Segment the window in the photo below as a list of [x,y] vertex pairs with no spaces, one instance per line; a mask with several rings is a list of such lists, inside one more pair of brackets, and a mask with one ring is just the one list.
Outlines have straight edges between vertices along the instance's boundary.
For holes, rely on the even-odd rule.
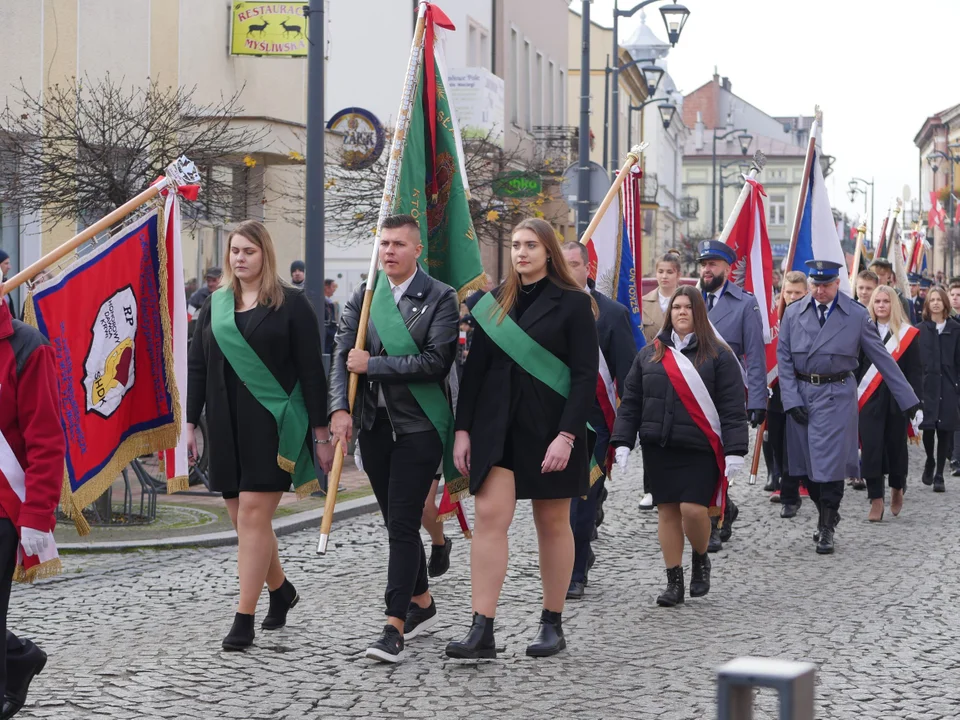
[[769,173],[765,173],[765,180],[768,182],[785,182],[786,178],[786,169],[771,169]]
[[489,37],[489,33],[485,31],[481,31],[480,36],[480,65],[486,69],[489,70],[491,66],[491,57]]
[[531,45],[529,41],[524,41],[521,72],[522,96],[524,105],[522,114],[523,122],[522,121],[523,128],[529,132],[532,131],[532,115],[531,111],[532,107],[531,86]]
[[782,194],[770,194],[768,204],[768,221],[771,226],[781,226],[785,225],[786,207],[786,197]]
[[533,79],[533,93],[531,99],[533,103],[533,124],[539,126],[544,125],[543,116],[543,55],[538,52],[536,58],[535,73]]
[[513,78],[511,98],[511,112],[510,119],[513,124],[519,124],[519,97],[520,75],[519,50],[519,37],[516,29],[511,29],[511,38],[509,50],[510,54],[511,73],[513,74]]
[[467,64],[470,67],[476,67],[479,63],[479,31],[477,27],[471,23],[468,28],[468,41]]
[[552,126],[556,124],[555,121],[556,114],[555,113],[555,81],[556,75],[554,62],[549,60],[548,65],[545,107],[545,124]]

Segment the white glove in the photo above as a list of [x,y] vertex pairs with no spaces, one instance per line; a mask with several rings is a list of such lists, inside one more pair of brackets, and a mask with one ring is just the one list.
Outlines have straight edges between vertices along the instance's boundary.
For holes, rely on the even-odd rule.
[[354,461],[357,468],[360,472],[363,472],[363,465],[361,456],[361,452],[359,442],[355,443],[354,457]]
[[920,426],[923,421],[924,417],[922,410],[918,410],[915,415],[912,421],[910,421],[914,431],[915,436],[920,436]]
[[615,461],[618,468],[621,473],[627,471],[629,461],[630,449],[625,446],[616,447],[615,454]]
[[733,475],[738,472],[740,468],[744,465],[744,460],[742,456],[734,456],[725,456],[725,474],[728,479]]
[[25,526],[21,528],[21,542],[24,552],[27,556],[38,556],[47,546],[49,542],[49,534],[29,527]]

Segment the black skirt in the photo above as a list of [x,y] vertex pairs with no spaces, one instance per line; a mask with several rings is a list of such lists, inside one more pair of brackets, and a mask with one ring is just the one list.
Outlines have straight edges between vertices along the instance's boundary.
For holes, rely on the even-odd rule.
[[685,448],[662,447],[657,444],[645,444],[641,445],[644,469],[644,484],[653,497],[654,504],[692,503],[709,507],[716,488],[720,470],[713,452],[694,450]]

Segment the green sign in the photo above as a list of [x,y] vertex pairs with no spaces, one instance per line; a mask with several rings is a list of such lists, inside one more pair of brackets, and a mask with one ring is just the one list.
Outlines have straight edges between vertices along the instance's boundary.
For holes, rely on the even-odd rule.
[[542,192],[542,180],[537,174],[520,171],[507,171],[499,174],[492,185],[495,196],[511,198],[524,198],[536,196]]

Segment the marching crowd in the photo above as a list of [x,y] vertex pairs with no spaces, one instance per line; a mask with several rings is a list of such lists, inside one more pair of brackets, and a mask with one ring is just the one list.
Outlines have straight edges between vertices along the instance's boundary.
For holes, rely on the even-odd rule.
[[[730,537],[739,513],[728,484],[743,469],[750,428],[763,427],[769,485],[781,502],[781,517],[794,518],[804,495],[817,507],[816,553],[833,554],[846,482],[867,488],[870,521],[883,521],[887,482],[893,516],[903,511],[909,439],[921,439],[927,456],[921,482],[942,493],[947,460],[957,467],[954,438],[960,424],[960,280],[942,286],[910,276],[911,297],[900,294],[890,263],[879,259],[856,277],[856,300],[840,291],[841,264],[816,258],[781,278],[776,380],[770,387],[759,302],[730,279],[733,250],[712,239],[698,244],[698,286],[682,282],[680,257],[670,251],[655,261],[657,288],[642,298],[644,347],[637,352],[629,312],[591,286],[587,248],[576,242],[560,243],[548,222],[525,219],[511,233],[512,269],[504,282],[471,295],[463,318],[456,292],[420,269],[420,228],[412,215],[393,215],[384,221],[378,250],[381,269],[366,317],[363,283],[341,308],[331,300],[336,283],[325,283],[333,315],[322,324],[300,289],[305,267],[294,262],[289,283],[280,279],[271,235],[259,221],[244,221],[230,235],[223,266],[207,273],[206,286],[191,298],[196,326],[189,351],[186,414],[190,457],[196,457],[195,425],[207,413],[210,487],[221,493],[238,534],[239,603],[223,649],[240,651],[254,644],[256,607],[265,584],[270,603],[259,629],[279,630],[301,598],[284,571],[271,522],[282,494],[292,486],[303,496],[318,488],[314,459],[329,473],[338,446],[345,455],[354,438],[388,531],[385,627],[365,656],[390,664],[402,660],[406,643],[434,627],[440,616],[428,582],[449,568],[451,540],[444,536],[434,502],[439,477],[468,479],[476,510],[470,561],[473,616],[463,636],[445,647],[451,659],[496,658],[495,617],[509,562],[508,535],[518,500],[531,500],[543,590],[539,626],[526,655],[548,657],[567,647],[561,618],[566,601],[582,598],[595,557],[591,542],[603,517],[604,479],[615,464],[624,470],[637,443],[644,463],[641,509],[656,508],[667,585],[655,601],[666,608],[710,592],[711,556]],[[55,354],[40,332],[12,318],[8,304],[0,302],[0,368],[3,372],[0,459],[7,517],[0,517],[0,611],[7,637],[0,664],[1,720],[21,709],[31,680],[45,666],[46,654],[5,628],[11,579],[48,547],[61,480],[64,448],[56,394]],[[332,339],[330,377],[323,371],[321,331]],[[693,551],[688,585],[681,560],[686,541]],[[421,539],[421,527],[432,537],[429,561]],[[358,383],[351,413],[350,383]]]

